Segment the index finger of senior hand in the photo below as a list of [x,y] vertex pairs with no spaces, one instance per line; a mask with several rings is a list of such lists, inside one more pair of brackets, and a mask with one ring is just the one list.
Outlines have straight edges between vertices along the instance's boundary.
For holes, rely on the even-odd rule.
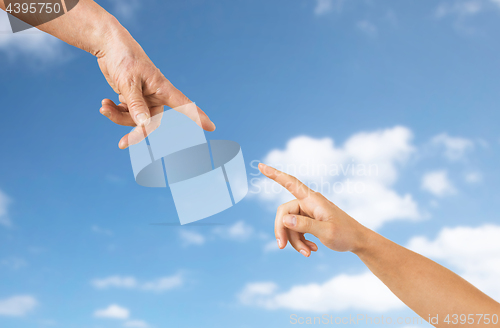
[[214,123],[210,119],[206,113],[198,107],[192,108],[189,106],[184,106],[193,102],[179,90],[174,86],[165,78],[164,82],[158,92],[160,96],[162,96],[163,101],[163,105],[168,106],[178,111],[192,119],[195,122],[202,128],[207,131],[214,131],[216,127]]
[[300,200],[306,198],[314,192],[299,180],[293,176],[289,175],[267,165],[260,163],[259,168],[262,173],[269,178],[275,181],[284,187],[298,199]]

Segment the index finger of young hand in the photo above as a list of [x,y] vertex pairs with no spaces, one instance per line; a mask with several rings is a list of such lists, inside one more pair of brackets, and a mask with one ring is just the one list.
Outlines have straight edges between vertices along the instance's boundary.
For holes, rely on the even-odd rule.
[[259,170],[266,176],[271,179],[275,181],[284,187],[298,199],[301,200],[306,198],[314,192],[299,180],[293,176],[289,175],[267,165],[260,163],[259,166]]

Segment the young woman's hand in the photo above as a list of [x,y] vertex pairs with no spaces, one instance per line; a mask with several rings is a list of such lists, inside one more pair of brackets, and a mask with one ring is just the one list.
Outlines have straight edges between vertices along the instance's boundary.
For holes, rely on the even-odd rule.
[[275,222],[275,235],[280,249],[284,248],[288,241],[299,252],[306,257],[310,256],[311,251],[317,251],[318,247],[314,242],[305,239],[304,233],[309,233],[317,237],[324,245],[333,250],[342,252],[349,251],[355,252],[361,249],[365,243],[370,230],[363,226],[327,199],[321,194],[310,189],[304,184],[294,177],[261,163],[258,168],[264,175],[280,184],[297,198],[278,207]]

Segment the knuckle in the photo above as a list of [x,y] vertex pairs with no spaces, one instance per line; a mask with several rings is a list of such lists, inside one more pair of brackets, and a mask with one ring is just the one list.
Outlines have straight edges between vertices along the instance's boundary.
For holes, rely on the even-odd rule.
[[161,97],[163,97],[166,103],[169,104],[175,104],[180,106],[180,104],[186,104],[190,102],[188,98],[179,90],[174,86],[167,80],[166,79],[166,83],[164,83],[162,87],[159,88],[158,93]]
[[319,198],[323,199],[324,198],[323,194],[317,191],[311,190],[311,193],[313,197]]
[[116,73],[114,77],[114,79],[117,83],[119,87],[122,91],[126,91],[137,87],[138,85],[138,78],[135,74],[131,73],[133,70],[133,66],[134,64],[128,61],[126,63],[122,63],[120,68]]
[[319,197],[321,194],[318,192],[310,189],[306,192],[308,193],[308,197],[315,198]]
[[335,234],[335,230],[333,226],[325,229],[323,236],[325,244],[326,243],[330,243],[334,242],[336,238]]
[[286,184],[285,182],[285,187],[288,191],[292,191],[294,189],[293,186],[294,188],[294,183],[292,182],[287,182]]
[[303,230],[306,231],[311,231],[312,229],[313,221],[309,219],[304,219],[302,218],[298,220],[298,225],[300,225]]
[[278,206],[277,210],[277,214],[280,215],[284,214],[286,211],[286,204],[281,204],[283,205]]
[[135,98],[134,96],[129,102],[128,106],[130,111],[135,111],[135,112],[139,111],[144,108],[145,105],[143,100],[139,98]]

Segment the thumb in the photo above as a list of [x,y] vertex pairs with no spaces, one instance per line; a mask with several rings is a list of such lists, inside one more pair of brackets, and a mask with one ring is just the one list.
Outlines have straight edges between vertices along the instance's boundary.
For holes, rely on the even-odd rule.
[[283,224],[289,229],[297,232],[304,233],[309,233],[315,236],[321,240],[324,236],[325,238],[331,226],[329,223],[322,221],[315,220],[305,216],[289,214],[284,216],[283,217]]
[[122,94],[125,99],[130,115],[138,127],[139,126],[144,126],[148,124],[150,117],[150,112],[147,104],[144,99],[142,89],[140,85],[132,85]]

